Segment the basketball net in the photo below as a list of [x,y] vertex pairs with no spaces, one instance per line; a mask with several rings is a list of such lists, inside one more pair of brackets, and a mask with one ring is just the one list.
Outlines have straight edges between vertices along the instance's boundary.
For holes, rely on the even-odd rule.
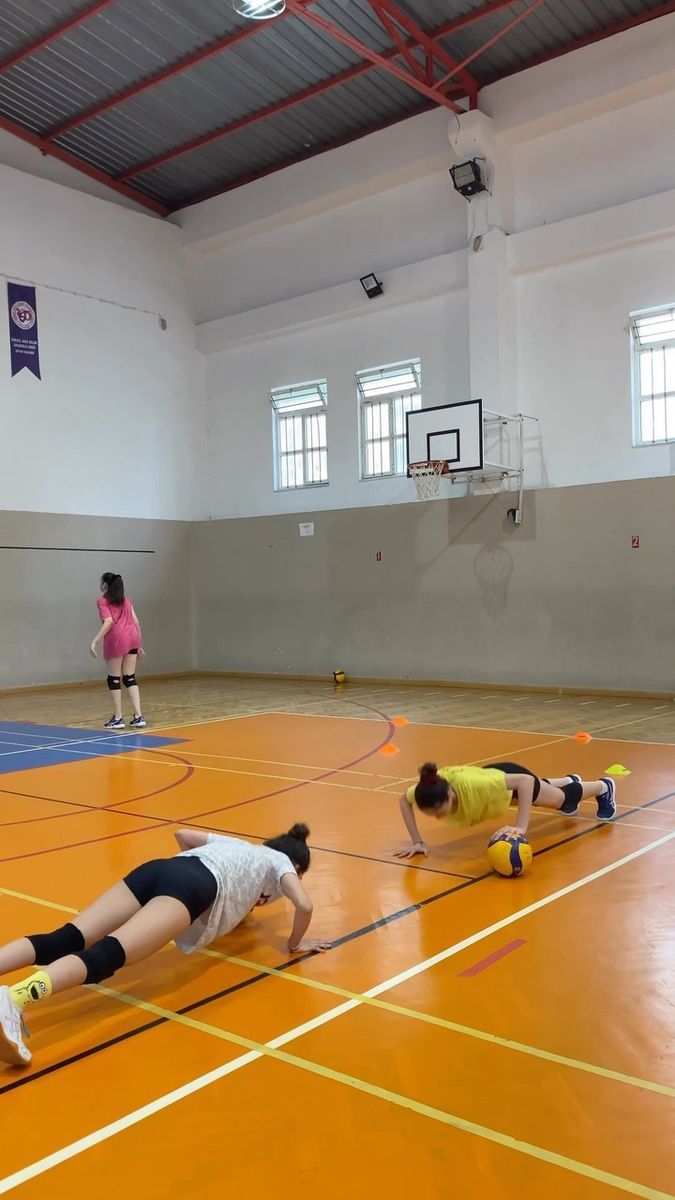
[[513,569],[513,563],[510,553],[499,544],[483,546],[474,559],[474,574],[481,587],[484,611],[492,617],[500,616],[506,610],[508,585]]
[[445,467],[445,460],[428,460],[409,464],[410,474],[415,483],[418,500],[426,500],[440,498],[440,479]]

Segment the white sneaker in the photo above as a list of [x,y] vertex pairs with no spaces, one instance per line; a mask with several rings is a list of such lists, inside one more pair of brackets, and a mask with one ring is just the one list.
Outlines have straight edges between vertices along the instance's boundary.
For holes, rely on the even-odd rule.
[[0,1061],[16,1066],[28,1066],[32,1059],[32,1054],[24,1042],[24,1037],[29,1036],[24,1023],[21,1010],[15,1002],[8,987],[3,985],[0,989]]

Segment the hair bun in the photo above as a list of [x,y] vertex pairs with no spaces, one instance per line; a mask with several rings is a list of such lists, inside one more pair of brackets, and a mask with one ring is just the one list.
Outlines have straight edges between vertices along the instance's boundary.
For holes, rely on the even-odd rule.
[[420,768],[419,772],[421,777],[425,776],[434,778],[437,776],[438,770],[437,765],[432,762],[425,762]]
[[306,842],[310,832],[306,824],[302,823],[295,823],[288,832],[288,835],[301,841]]

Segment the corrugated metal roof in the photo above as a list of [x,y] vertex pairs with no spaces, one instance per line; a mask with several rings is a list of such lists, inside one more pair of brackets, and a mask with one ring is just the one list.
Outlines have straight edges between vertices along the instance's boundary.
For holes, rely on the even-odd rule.
[[[363,54],[293,14],[271,23],[247,22],[235,14],[230,0],[108,0],[97,12],[50,40],[50,31],[90,9],[92,0],[3,0],[0,10],[0,59],[6,60],[40,37],[46,43],[0,73],[0,116],[41,139],[84,114],[88,115],[47,143],[114,177],[151,163],[129,179],[129,185],[171,209],[281,166],[424,108],[432,101],[409,85],[376,66],[289,107],[287,99],[364,64]],[[526,66],[534,60],[662,6],[662,0],[547,0],[506,32],[512,20],[526,11],[530,0],[515,0],[438,40],[441,47],[458,63],[495,38],[499,38],[470,64],[469,71],[479,86]],[[393,40],[367,0],[319,0],[311,9],[370,49],[386,55]],[[428,32],[486,5],[485,0],[398,0],[399,9]],[[203,51],[207,56],[148,88],[145,81]],[[213,44],[236,36],[236,44],[209,54]],[[223,128],[253,117],[248,123],[222,137]],[[119,93],[141,85],[138,94],[115,101]],[[186,144],[212,135],[207,144],[186,150]],[[282,104],[284,111],[254,115]],[[447,66],[438,65],[435,78],[447,73]],[[171,158],[155,165],[155,158],[172,154]],[[102,104],[105,112],[88,114]]]

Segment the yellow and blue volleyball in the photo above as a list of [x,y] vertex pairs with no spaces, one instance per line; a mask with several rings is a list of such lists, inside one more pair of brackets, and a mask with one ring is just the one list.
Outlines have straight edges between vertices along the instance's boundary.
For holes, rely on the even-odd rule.
[[532,851],[529,841],[523,836],[495,835],[488,844],[487,851],[487,858],[492,869],[497,873],[506,877],[514,877],[520,875],[529,868],[532,862]]
[[335,669],[333,672],[333,682],[338,685],[344,684],[346,677],[344,670],[340,669]]

